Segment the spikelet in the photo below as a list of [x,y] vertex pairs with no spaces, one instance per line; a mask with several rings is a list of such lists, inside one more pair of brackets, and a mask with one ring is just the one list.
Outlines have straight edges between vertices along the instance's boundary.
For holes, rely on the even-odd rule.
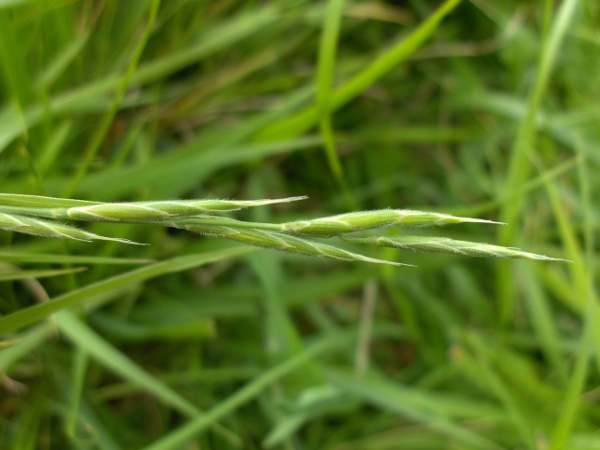
[[342,236],[344,240],[355,243],[368,244],[422,252],[431,252],[452,254],[461,256],[476,257],[519,258],[535,260],[562,261],[567,260],[525,252],[515,248],[498,246],[485,243],[480,243],[457,240],[441,237],[426,237],[410,236],[388,237],[367,237],[361,238]]
[[424,227],[473,222],[474,223],[499,223],[481,219],[465,218],[444,214],[409,210],[387,209],[381,210],[356,212],[316,219],[291,222],[281,224],[281,231],[312,235],[329,236],[377,228],[402,227]]
[[92,233],[70,226],[54,222],[30,217],[0,213],[0,229],[40,236],[56,238],[69,239],[82,241],[103,240],[115,241],[130,244],[135,244],[137,243],[124,239],[112,238],[99,235]]
[[275,232],[262,230],[241,229],[237,229],[226,227],[215,227],[196,225],[186,225],[180,227],[187,230],[209,236],[217,237],[235,241],[255,246],[309,256],[315,256],[347,261],[361,261],[375,263],[388,264],[398,266],[408,266],[408,264],[399,263],[371,258],[366,256],[354,253],[329,245],[308,241],[304,239]]
[[69,208],[64,211],[65,218],[90,221],[133,221],[140,222],[189,217],[220,212],[235,211],[244,208],[296,201],[307,197],[289,197],[291,198],[242,201],[234,200],[190,200],[156,201],[124,203],[106,203],[94,205]]

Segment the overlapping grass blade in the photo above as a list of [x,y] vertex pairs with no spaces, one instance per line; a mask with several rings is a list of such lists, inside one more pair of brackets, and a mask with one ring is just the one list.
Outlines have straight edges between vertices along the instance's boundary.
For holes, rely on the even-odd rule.
[[[533,85],[528,97],[526,113],[519,126],[511,151],[508,171],[504,185],[509,191],[509,197],[501,204],[500,215],[501,219],[509,224],[499,234],[499,244],[504,245],[512,245],[518,225],[518,220],[523,204],[523,198],[515,194],[527,180],[531,169],[531,165],[528,159],[536,144],[536,126],[545,93],[548,88],[556,62],[576,11],[578,0],[566,0],[562,4],[557,14],[552,27],[540,50],[539,60]],[[497,287],[500,297],[501,316],[505,322],[511,320],[514,313],[516,296],[510,282],[510,267],[505,263],[498,263],[497,268]],[[546,21],[551,19],[552,9],[545,9]]]
[[412,420],[422,424],[474,448],[498,450],[502,448],[486,437],[450,419],[446,411],[436,411],[440,406],[440,402],[436,400],[435,394],[423,392],[415,388],[405,387],[398,383],[392,383],[386,380],[373,377],[363,378],[352,376],[341,371],[328,369],[328,377],[333,385],[341,390],[387,410],[400,414]]
[[301,353],[267,370],[228,397],[219,402],[216,406],[201,416],[194,419],[150,445],[143,450],[166,450],[176,448],[183,445],[193,437],[225,416],[260,394],[266,388],[284,376],[301,367],[311,360],[340,346],[346,345],[355,340],[355,333],[339,333],[331,337],[320,340]]
[[[328,103],[331,111],[337,110],[359,95],[366,89],[391,70],[397,66],[415,52],[417,48],[425,42],[437,28],[439,22],[457,7],[461,0],[447,0],[425,21],[406,38],[394,46],[333,92]],[[316,125],[320,117],[319,105],[312,105],[294,116],[275,123],[257,135],[257,140],[275,140],[300,135]]]
[[[261,9],[254,9],[247,13],[239,16],[236,20],[219,24],[211,24],[210,33],[201,36],[176,51],[151,61],[142,63],[131,77],[131,84],[142,85],[169,75],[214,53],[238,42],[277,21],[280,13],[276,7],[266,7]],[[47,105],[35,104],[21,112],[13,108],[3,108],[0,112],[0,154],[4,151],[8,144],[28,128],[36,125],[44,118],[44,114],[51,113],[58,115],[71,112],[83,103],[92,103],[97,101],[112,90],[117,88],[121,80],[118,74],[113,72],[81,86],[76,87],[52,97]]]
[[[28,218],[5,225],[17,232],[34,227],[24,220],[75,227],[100,234],[153,243],[145,249],[108,241],[89,244],[18,235],[0,229],[0,260],[23,266],[23,273],[120,262],[118,255],[168,261],[142,267],[97,266],[81,274],[24,283],[2,283],[0,309],[0,366],[12,395],[2,420],[6,448],[70,447],[141,448],[155,442],[157,447],[239,448],[244,445],[340,449],[427,448],[532,448],[594,447],[595,406],[586,402],[595,389],[593,371],[600,328],[592,275],[597,274],[597,243],[593,241],[597,184],[591,175],[599,159],[597,86],[590,74],[599,73],[597,4],[578,0],[509,2],[444,0],[437,3],[358,1],[333,0],[270,3],[242,0],[227,2],[162,1],[151,27],[147,11],[158,2],[11,2],[19,6],[2,10],[0,34],[12,45],[1,50],[0,171],[4,192],[72,196],[92,201],[0,194],[0,213]],[[415,216],[396,221],[385,207],[422,205],[458,216],[508,221],[496,243],[483,222],[437,230],[404,229],[439,223],[409,223]],[[264,378],[324,337],[333,339],[372,320],[374,328],[338,353],[287,368],[284,376]],[[315,198],[298,214],[287,203],[230,214],[237,206],[218,205],[215,212],[183,199],[288,197],[308,191]],[[251,250],[242,242],[281,250],[257,253],[240,265],[234,251],[197,270],[189,259],[169,258],[182,252],[196,258],[228,244]],[[401,262],[397,248],[459,256],[407,255],[422,268],[403,272],[390,265],[350,264],[344,250],[359,253],[363,244],[367,256]],[[460,256],[525,257],[494,279],[488,267]],[[337,163],[357,205],[346,205],[321,149],[324,141]],[[369,277],[383,285],[373,314],[356,302]],[[231,445],[207,430],[224,418],[244,442]],[[319,255],[311,240],[336,247],[334,259],[286,257],[282,251]],[[152,385],[152,378],[190,404],[210,410],[208,416],[196,415]],[[577,191],[578,167],[590,171],[589,196]],[[216,239],[165,228],[187,226],[212,232]],[[357,369],[356,354],[369,361],[370,374]],[[138,66],[131,57],[151,33]],[[383,340],[373,339],[381,325],[395,330]],[[565,266],[530,251],[574,260]],[[46,288],[54,300],[32,306]],[[477,329],[481,346],[464,337]],[[320,124],[322,135],[302,135]],[[122,74],[129,66],[132,71],[128,84]],[[396,245],[377,248],[388,238]],[[478,98],[465,109],[464,98]],[[332,218],[315,211],[337,211]]]
[[[90,328],[82,322],[71,311],[61,311],[54,317],[62,333],[82,349],[89,353],[104,366],[141,388],[151,393],[157,398],[191,418],[203,417],[202,411],[180,394],[142,368],[97,334]],[[217,430],[229,437],[236,438],[232,433],[216,423],[213,423]]]
[[194,255],[183,256],[164,261],[133,270],[66,293],[55,298],[51,301],[24,308],[0,318],[0,336],[13,332],[47,317],[56,312],[93,298],[96,295],[134,283],[139,282],[168,273],[178,272],[212,262],[235,257],[253,250],[247,247],[240,247]]

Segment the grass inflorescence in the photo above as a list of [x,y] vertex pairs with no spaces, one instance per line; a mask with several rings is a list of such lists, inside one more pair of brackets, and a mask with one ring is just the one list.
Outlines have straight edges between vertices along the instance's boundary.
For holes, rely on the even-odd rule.
[[[399,238],[375,237],[346,237],[349,233],[388,228],[443,226],[449,224],[472,223],[498,223],[489,220],[458,217],[446,214],[408,210],[390,209],[349,213],[309,220],[294,221],[279,224],[242,221],[216,215],[220,212],[233,211],[245,208],[289,202],[307,198],[297,197],[269,200],[192,200],[115,203],[95,203],[91,205],[59,208],[32,207],[36,196],[19,196],[13,197],[9,194],[0,194],[0,229],[48,237],[91,241],[95,239],[113,240],[125,243],[135,243],[127,240],[104,237],[53,221],[40,219],[35,216],[98,222],[147,223],[183,229],[204,235],[222,238],[261,247],[309,256],[314,256],[351,261],[360,261],[398,265],[411,265],[372,258],[311,240],[310,237],[328,237],[340,236],[350,242],[380,245],[416,251],[449,253],[466,256],[525,258],[543,260],[559,260],[555,258],[523,252],[510,248],[439,238],[425,238],[407,236]],[[39,206],[45,202],[60,203],[61,199],[39,197]]]
[[599,449],[597,389],[600,376],[598,200],[600,196],[599,59],[600,2],[575,0],[380,1],[166,0],[122,1],[0,0],[0,324],[0,449],[71,449],[336,450],[388,449],[525,450]]

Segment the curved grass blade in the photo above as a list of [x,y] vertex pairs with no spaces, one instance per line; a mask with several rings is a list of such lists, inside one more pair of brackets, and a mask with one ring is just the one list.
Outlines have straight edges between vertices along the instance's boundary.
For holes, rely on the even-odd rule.
[[10,333],[43,319],[56,312],[83,302],[95,296],[130,284],[139,282],[168,273],[178,272],[220,260],[235,257],[253,250],[247,247],[233,248],[195,255],[187,255],[160,262],[139,268],[130,271],[69,292],[52,299],[52,301],[38,304],[19,310],[0,318],[0,336]]
[[339,370],[329,368],[327,372],[327,377],[336,388],[368,403],[376,405],[384,410],[401,415],[412,421],[421,424],[464,444],[468,448],[472,448],[492,450],[500,450],[502,447],[483,435],[459,423],[448,416],[448,412],[443,410],[443,403],[439,401],[434,392],[426,392],[383,378],[377,378],[373,376],[363,377],[358,377]]
[[355,243],[368,244],[394,248],[411,250],[417,252],[424,252],[447,253],[461,256],[476,257],[521,258],[535,260],[560,261],[568,261],[564,259],[556,258],[525,252],[515,248],[499,246],[483,243],[455,240],[449,238],[437,237],[402,236],[394,237],[365,237],[361,238],[341,236],[344,240]]
[[189,421],[171,433],[167,434],[148,446],[143,450],[165,450],[182,447],[191,439],[207,428],[214,424],[223,417],[231,413],[257,396],[265,389],[281,378],[306,364],[312,360],[337,348],[353,343],[357,335],[353,332],[338,333],[316,342],[300,353],[269,369],[246,384],[204,414]]
[[[203,413],[200,409],[169,386],[144,369],[117,348],[97,334],[94,330],[84,323],[71,311],[61,311],[54,316],[62,334],[66,336],[76,345],[87,352],[106,368],[132,383],[136,386],[151,394],[166,404],[181,412],[191,419],[202,417]],[[218,423],[212,423],[213,428],[223,436],[239,443],[240,438]]]
[[[411,33],[333,92],[330,98],[329,107],[332,112],[339,109],[363,92],[409,57],[434,33],[442,19],[452,12],[461,2],[461,0],[447,0]],[[256,135],[256,140],[261,141],[276,140],[299,136],[317,124],[320,117],[319,105],[313,104],[293,116],[274,123]]]

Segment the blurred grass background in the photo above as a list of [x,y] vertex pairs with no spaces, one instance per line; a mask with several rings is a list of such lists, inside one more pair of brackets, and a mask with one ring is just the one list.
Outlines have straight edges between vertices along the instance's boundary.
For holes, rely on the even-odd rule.
[[600,449],[599,421],[600,320],[596,288],[600,139],[600,3],[592,1],[360,1],[130,0],[126,2],[80,0],[5,0],[0,2],[0,169],[2,192],[112,201],[182,198],[275,198],[308,194],[308,201],[246,211],[241,218],[278,222],[365,209],[393,207],[438,211],[508,222],[503,228],[471,223],[442,230],[447,237],[505,245],[572,260],[572,264],[476,259],[375,250],[372,256],[416,264],[418,268],[373,267],[257,250],[152,226],[92,224],[90,231],[150,243],[146,248],[110,242],[87,244],[0,233],[1,271],[10,273],[0,285],[0,311],[4,316],[40,302],[59,301],[75,307],[6,337],[0,355],[0,443],[6,449],[442,449]]

